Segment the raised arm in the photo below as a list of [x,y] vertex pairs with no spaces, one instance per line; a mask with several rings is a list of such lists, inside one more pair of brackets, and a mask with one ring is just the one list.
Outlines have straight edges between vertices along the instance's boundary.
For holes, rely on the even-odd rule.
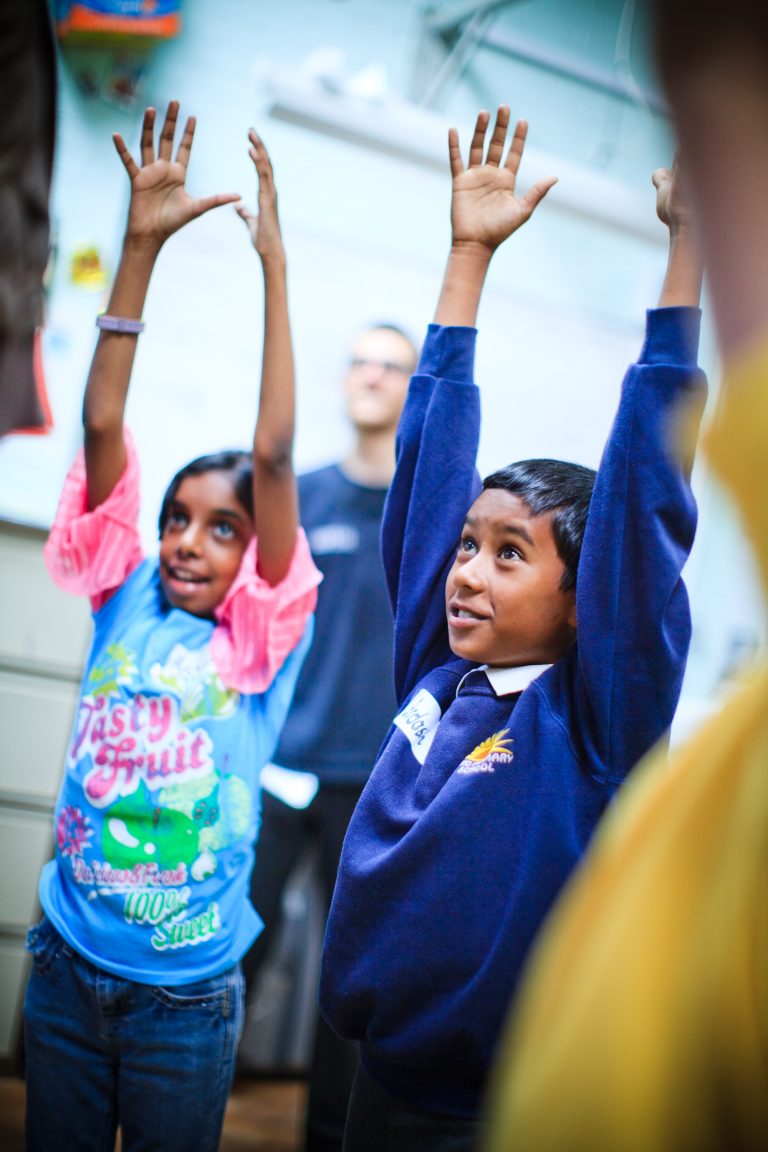
[[490,119],[488,111],[478,113],[466,169],[462,161],[457,130],[449,131],[449,153],[452,182],[451,220],[452,240],[448,261],[434,320],[440,325],[474,326],[485,277],[494,251],[529,219],[536,207],[556,181],[554,177],[541,180],[531,186],[524,196],[516,195],[516,183],[528,128],[527,121],[518,120],[506,159],[502,162],[510,116],[509,107],[503,105],[498,108],[495,124],[486,151],[485,141]]
[[[173,100],[168,107],[156,150],[154,140],[155,110],[149,107],[144,114],[141,138],[141,165],[136,163],[119,133],[112,138],[131,183],[130,205],[120,260],[108,304],[107,315],[125,320],[140,320],[154,264],[164,241],[187,223],[215,207],[238,200],[237,194],[221,194],[192,199],[184,188],[195,129],[195,118],[188,118],[174,160],[173,149],[179,105]],[[85,390],[83,416],[89,509],[95,508],[108,497],[124,470],[126,460],[123,436],[124,411],[136,349],[137,333],[126,331],[110,331],[101,329]]]
[[555,179],[542,180],[521,197],[514,192],[527,130],[525,122],[518,123],[506,160],[502,163],[510,115],[507,106],[501,106],[486,150],[486,137],[490,119],[488,112],[479,112],[465,170],[455,129],[449,133],[449,153],[452,183],[451,248],[433,324],[430,328],[399,426],[396,473],[388,497],[382,533],[382,551],[395,617],[395,675],[398,698],[402,700],[429,669],[451,656],[446,624],[444,589],[465,516],[481,485],[475,466],[480,424],[479,393],[473,382],[475,321],[486,273],[495,249],[528,219]]
[[271,586],[279,583],[288,572],[295,545],[298,525],[298,497],[292,459],[295,419],[295,373],[287,298],[286,258],[279,223],[276,192],[271,162],[263,142],[251,128],[249,153],[258,174],[258,215],[252,215],[244,205],[238,205],[236,210],[247,226],[261,262],[264,280],[264,332],[261,382],[258,415],[253,444],[254,517],[258,548],[258,572]]
[[[588,720],[581,738],[592,745],[591,759],[602,764],[606,778],[618,783],[672,723],[682,682],[691,631],[689,604],[681,573],[692,545],[696,524],[696,507],[689,483],[697,425],[706,395],[706,381],[697,367],[702,262],[678,161],[671,170],[659,169],[653,175],[659,217],[669,230],[669,257],[658,308],[648,312],[645,341],[638,360],[625,375],[618,409],[597,474],[579,566],[577,587],[578,663],[587,700],[579,713]],[[686,409],[688,452],[685,459],[674,446],[681,408]]]
[[652,181],[657,192],[656,214],[669,230],[669,248],[667,268],[660,295],[659,307],[687,306],[698,307],[700,303],[703,273],[703,264],[699,240],[690,202],[684,186],[685,175],[681,168],[679,155],[675,154],[672,169],[659,168],[652,175]]

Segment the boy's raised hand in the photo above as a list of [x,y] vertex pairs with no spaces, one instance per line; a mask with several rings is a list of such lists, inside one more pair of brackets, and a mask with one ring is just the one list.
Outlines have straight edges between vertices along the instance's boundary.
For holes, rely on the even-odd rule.
[[449,131],[449,153],[452,178],[452,195],[451,218],[453,243],[455,247],[469,244],[480,245],[491,252],[528,220],[540,201],[557,181],[554,177],[540,180],[531,186],[523,197],[515,194],[517,175],[524,149],[528,126],[526,120],[517,122],[506,160],[502,160],[510,118],[509,106],[500,105],[486,151],[484,147],[491,114],[482,110],[478,115],[470,147],[468,167],[464,168],[456,128]]
[[676,153],[671,170],[661,167],[652,173],[652,181],[656,191],[656,210],[659,218],[669,229],[669,250],[666,271],[659,299],[659,307],[672,307],[677,306],[698,307],[700,302],[703,268],[697,230],[686,185],[684,166]]
[[679,153],[675,153],[672,169],[662,168],[656,169],[652,175],[652,181],[657,193],[656,208],[659,219],[674,233],[693,224],[693,214],[686,188]]
[[178,101],[171,101],[168,106],[156,149],[154,139],[155,109],[149,107],[144,114],[141,137],[141,165],[137,165],[119,132],[113,135],[114,144],[131,182],[131,195],[126,236],[136,241],[144,242],[159,248],[167,238],[187,223],[213,208],[239,200],[238,194],[216,194],[201,198],[190,197],[184,187],[195,129],[195,117],[188,117],[174,160],[173,147],[179,108]]
[[451,223],[452,229],[451,248],[434,317],[437,324],[447,326],[474,326],[486,274],[496,248],[529,219],[534,210],[556,181],[554,177],[542,179],[532,185],[523,197],[516,194],[516,181],[527,133],[527,122],[518,121],[506,158],[502,161],[510,119],[510,111],[506,104],[498,107],[495,124],[486,148],[486,136],[491,116],[486,110],[478,113],[466,169],[462,163],[457,130],[449,131],[449,152],[452,181]]
[[253,128],[249,132],[250,147],[249,152],[258,176],[258,214],[252,213],[244,203],[237,204],[235,210],[248,228],[254,247],[262,260],[273,258],[284,259],[284,251],[278,216],[276,191],[271,161],[263,142]]

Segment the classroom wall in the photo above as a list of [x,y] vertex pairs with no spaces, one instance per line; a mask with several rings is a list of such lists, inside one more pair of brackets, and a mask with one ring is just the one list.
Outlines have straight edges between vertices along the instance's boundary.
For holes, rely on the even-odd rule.
[[[617,399],[622,373],[640,348],[645,308],[655,302],[665,266],[665,230],[655,220],[650,172],[673,157],[670,133],[649,59],[646,5],[629,0],[532,0],[486,5],[485,46],[466,35],[448,61],[425,29],[425,5],[407,0],[185,0],[179,39],[155,47],[141,66],[109,49],[66,48],[61,58],[56,166],[52,195],[55,247],[44,341],[46,375],[55,428],[48,437],[11,437],[0,443],[0,517],[44,530],[50,523],[62,477],[78,442],[82,388],[95,338],[94,315],[105,305],[106,287],[73,282],[73,260],[84,247],[98,251],[107,279],[115,268],[127,203],[127,180],[109,139],[118,130],[135,150],[143,108],[175,97],[199,119],[188,184],[193,193],[236,190],[253,203],[256,183],[245,145],[250,124],[261,130],[273,157],[287,249],[299,392],[296,464],[303,469],[338,457],[348,441],[339,385],[353,333],[373,320],[393,320],[419,337],[431,316],[449,240],[449,179],[442,152],[447,124],[457,124],[466,143],[477,108],[505,101],[531,124],[522,181],[552,171],[561,181],[530,224],[495,259],[481,311],[477,366],[486,412],[479,464],[484,472],[520,456],[553,455],[596,465]],[[199,220],[167,243],[150,289],[128,412],[143,463],[143,535],[151,548],[159,497],[171,473],[190,456],[229,444],[247,444],[254,419],[261,348],[261,274],[242,223],[228,207]],[[746,550],[731,513],[700,462],[694,477],[702,512],[701,531],[687,572],[697,626],[678,727],[681,732],[709,707],[736,659],[762,641],[764,625]],[[304,92],[304,121],[326,108],[357,113],[353,135],[378,137],[375,148],[296,122],[295,94]],[[36,598],[21,582],[2,606],[3,614],[35,618]],[[701,359],[717,384],[717,365],[707,319]],[[449,0],[428,6],[441,19],[476,5]],[[136,99],[122,105],[114,92],[136,82]]]
[[[13,438],[0,445],[0,515],[45,527],[50,522],[61,477],[79,440],[80,397],[95,337],[94,314],[105,303],[105,289],[72,284],[71,265],[77,249],[94,246],[109,277],[116,263],[127,202],[127,180],[109,139],[115,129],[135,148],[143,107],[177,97],[199,120],[189,180],[192,191],[235,190],[253,202],[255,181],[246,150],[247,127],[257,125],[273,154],[286,239],[299,378],[298,465],[307,468],[338,456],[348,442],[338,385],[351,338],[372,319],[392,318],[419,337],[431,315],[448,242],[449,179],[442,159],[445,125],[455,122],[466,141],[477,108],[505,102],[530,121],[529,153],[520,176],[558,173],[561,181],[529,226],[497,255],[481,312],[478,371],[487,410],[479,465],[485,471],[519,456],[546,454],[596,463],[614,410],[621,374],[641,344],[644,309],[654,302],[663,274],[666,232],[655,220],[651,170],[671,160],[670,134],[649,58],[647,5],[619,0],[523,0],[487,5],[486,47],[464,43],[441,73],[441,54],[424,31],[425,6],[412,0],[185,0],[180,38],[155,48],[140,74],[135,102],[122,108],[110,93],[110,81],[132,71],[111,52],[65,48],[60,69],[58,143],[52,202],[57,246],[45,336],[47,377],[56,428],[49,438]],[[228,443],[246,444],[254,415],[261,342],[260,272],[242,224],[228,207],[197,222],[167,244],[151,286],[128,415],[138,439],[144,470],[143,534],[151,548],[158,499],[171,472],[192,455]],[[699,624],[691,671],[692,690],[704,699],[738,650],[748,649],[762,634],[753,584],[739,536],[699,467],[702,529],[689,574]],[[398,122],[389,142],[425,152],[419,164],[271,116],[276,93],[308,86],[307,109],[329,97],[358,108],[371,131]],[[702,361],[717,376],[710,325],[705,321]],[[452,0],[429,6],[441,18],[477,6]],[[372,93],[369,103],[349,93],[361,89]]]

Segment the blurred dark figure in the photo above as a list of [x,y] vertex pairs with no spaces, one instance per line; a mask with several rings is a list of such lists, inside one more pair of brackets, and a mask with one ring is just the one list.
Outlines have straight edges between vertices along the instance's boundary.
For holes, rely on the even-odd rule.
[[768,5],[762,0],[736,0],[725,7],[713,0],[677,0],[673,3],[656,2],[656,45],[660,73],[670,101],[672,117],[686,157],[710,280],[720,348],[724,358],[765,330],[768,323]]
[[33,362],[35,331],[42,321],[43,276],[49,256],[49,194],[53,161],[56,106],[56,60],[51,18],[46,0],[4,0],[0,6],[0,234],[0,436],[15,430],[40,429],[47,423],[37,392]]

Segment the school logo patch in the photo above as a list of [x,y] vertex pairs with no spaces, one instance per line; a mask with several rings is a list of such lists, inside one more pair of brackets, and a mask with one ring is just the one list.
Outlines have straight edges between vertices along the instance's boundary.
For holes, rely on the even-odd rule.
[[509,746],[512,742],[512,738],[507,738],[508,728],[492,735],[482,742],[461,762],[456,771],[460,774],[494,773],[496,764],[508,764],[513,761],[514,753]]

